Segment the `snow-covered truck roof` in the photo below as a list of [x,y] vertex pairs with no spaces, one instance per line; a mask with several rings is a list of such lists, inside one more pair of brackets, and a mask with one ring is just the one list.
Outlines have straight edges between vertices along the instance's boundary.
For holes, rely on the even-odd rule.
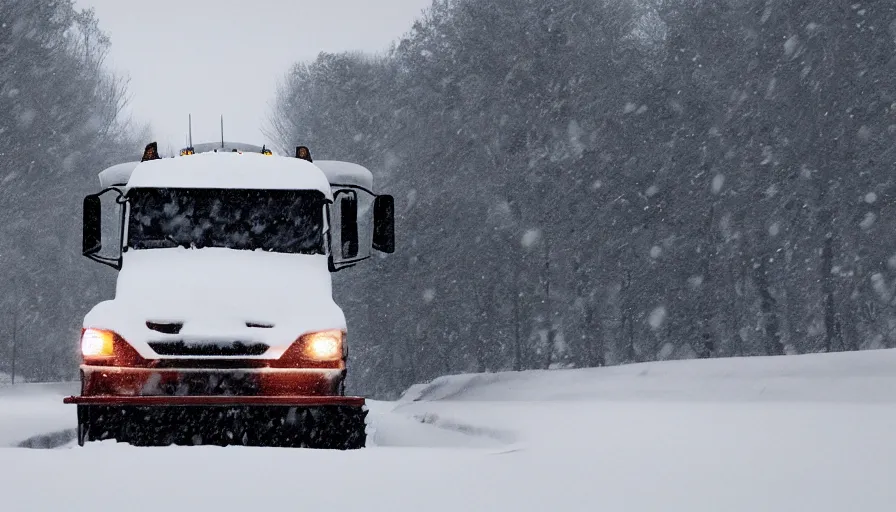
[[205,153],[182,157],[152,160],[141,163],[134,168],[127,183],[128,188],[216,188],[239,189],[291,190],[319,190],[332,200],[332,194],[330,184],[326,176],[319,168],[308,162],[300,159],[282,158],[253,153]]
[[373,175],[371,171],[360,165],[348,162],[320,160],[313,163],[323,171],[331,185],[353,186],[363,188],[373,193]]
[[106,169],[99,173],[99,180],[103,189],[111,187],[122,187],[126,186],[130,177],[134,170],[140,163],[139,161],[132,161],[114,165]]
[[[322,160],[311,163],[301,159],[267,156],[260,153],[207,152],[188,156],[153,160],[142,162],[127,162],[112,166],[99,173],[99,179],[102,187],[203,188],[292,189],[304,189],[321,190],[331,199],[331,186],[349,186],[358,187],[373,193],[373,173],[361,165],[348,162]],[[247,158],[252,164],[247,166]]]
[[228,142],[212,142],[195,144],[193,147],[195,154],[199,154],[209,152],[232,152],[233,150],[256,153],[260,153],[264,147],[252,144],[240,142]]

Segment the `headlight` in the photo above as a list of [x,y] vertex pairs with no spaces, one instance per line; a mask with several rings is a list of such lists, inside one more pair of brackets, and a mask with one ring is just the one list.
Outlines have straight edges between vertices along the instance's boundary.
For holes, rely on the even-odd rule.
[[84,357],[110,357],[114,355],[114,343],[115,335],[109,331],[94,329],[86,329],[83,333],[81,339],[81,351]]
[[338,360],[342,358],[343,354],[343,350],[344,332],[337,330],[306,334],[302,339],[306,356],[313,360],[322,361]]

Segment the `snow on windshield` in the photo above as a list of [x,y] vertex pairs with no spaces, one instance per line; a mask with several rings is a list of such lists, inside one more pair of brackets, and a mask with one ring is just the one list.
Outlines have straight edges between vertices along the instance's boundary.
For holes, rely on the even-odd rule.
[[323,254],[325,250],[323,241],[324,195],[317,191],[213,189],[140,189],[132,189],[129,194],[131,208],[128,235],[128,247],[136,249],[170,248],[174,247],[197,248],[213,247],[243,250],[261,250],[284,253]]

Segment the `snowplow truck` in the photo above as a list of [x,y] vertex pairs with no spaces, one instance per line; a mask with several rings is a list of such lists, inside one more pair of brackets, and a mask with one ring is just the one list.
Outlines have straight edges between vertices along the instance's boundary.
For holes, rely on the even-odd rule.
[[115,165],[99,173],[101,191],[83,199],[83,255],[118,271],[114,298],[95,305],[85,316],[80,335],[80,395],[65,398],[64,403],[76,405],[78,444],[109,440],[140,446],[196,445],[355,449],[366,446],[367,409],[365,398],[344,394],[349,346],[345,315],[332,296],[332,274],[371,258],[373,252],[394,252],[394,198],[374,193],[373,174],[361,165],[338,161],[313,161],[308,147],[297,147],[295,155],[278,155],[263,147],[224,142],[182,152],[179,156],[160,158],[155,143],[148,145],[141,160]]

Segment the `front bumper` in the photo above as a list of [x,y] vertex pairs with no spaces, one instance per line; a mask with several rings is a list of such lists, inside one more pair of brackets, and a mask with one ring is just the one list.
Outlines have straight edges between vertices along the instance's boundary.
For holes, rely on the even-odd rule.
[[354,449],[365,447],[367,406],[364,398],[343,396],[345,368],[340,362],[340,367],[325,369],[244,368],[184,368],[176,364],[171,367],[151,368],[81,365],[82,395],[64,398],[63,403],[77,406],[79,446],[91,441],[115,440],[140,446],[192,445],[301,447],[336,449]]
[[343,384],[346,372],[344,368],[325,369],[223,368],[139,368],[81,365],[81,396],[86,397],[108,396],[131,397],[168,397],[189,396],[212,397],[217,396],[270,397],[323,396],[332,397],[342,395]]
[[68,397],[64,402],[76,405],[78,421],[77,436],[79,446],[88,442],[112,440],[138,446],[202,445],[337,449],[342,450],[363,448],[366,444],[366,418],[368,412],[363,398],[351,397],[143,397],[98,396],[94,397]]

